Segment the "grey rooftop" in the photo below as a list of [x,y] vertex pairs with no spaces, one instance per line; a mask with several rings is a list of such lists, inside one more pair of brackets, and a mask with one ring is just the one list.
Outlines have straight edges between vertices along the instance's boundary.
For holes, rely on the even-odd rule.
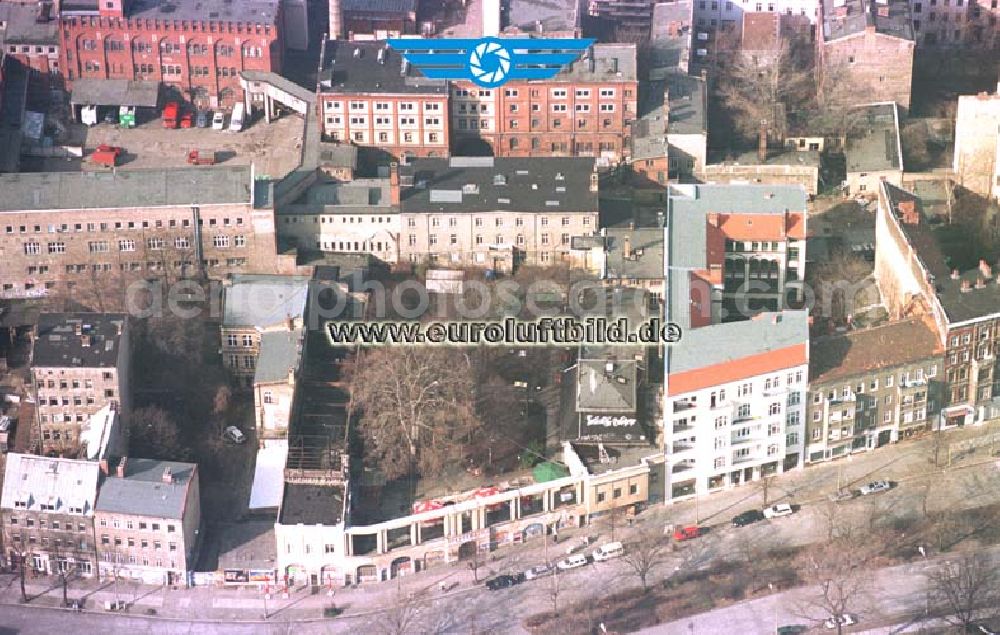
[[225,289],[222,327],[266,328],[284,323],[289,319],[302,319],[305,313],[309,288],[309,278],[304,276],[287,276],[260,274],[234,275],[230,283]]
[[125,314],[80,313],[41,313],[39,319],[33,353],[33,365],[37,368],[66,368],[73,367],[96,368],[113,368],[117,365],[121,341],[127,318]]
[[319,75],[320,92],[338,94],[361,94],[365,93],[447,95],[447,82],[443,80],[432,80],[425,77],[408,63],[404,74],[403,59],[399,52],[389,48],[384,42],[352,42],[331,40],[327,42],[326,57]]
[[809,342],[808,311],[783,311],[774,313],[765,313],[754,319],[716,324],[699,328],[685,330],[680,341],[668,347],[669,373],[679,373],[719,364],[738,361],[751,356]]
[[[147,459],[127,458],[124,477],[118,477],[113,473],[106,478],[100,489],[96,505],[97,511],[101,512],[180,520],[184,518],[187,495],[197,469],[196,464]],[[172,482],[164,482],[164,473],[168,471]]]

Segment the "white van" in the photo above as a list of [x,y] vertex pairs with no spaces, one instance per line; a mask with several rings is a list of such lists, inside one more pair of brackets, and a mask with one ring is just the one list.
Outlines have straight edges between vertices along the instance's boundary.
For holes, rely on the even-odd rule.
[[624,548],[622,543],[616,541],[604,545],[593,551],[593,559],[598,562],[609,560],[609,559],[621,556],[624,554]]
[[237,102],[234,107],[230,121],[229,130],[233,132],[240,132],[243,128],[245,112],[243,102]]
[[87,126],[92,126],[98,124],[98,117],[97,106],[91,105],[84,105],[81,109],[81,123]]

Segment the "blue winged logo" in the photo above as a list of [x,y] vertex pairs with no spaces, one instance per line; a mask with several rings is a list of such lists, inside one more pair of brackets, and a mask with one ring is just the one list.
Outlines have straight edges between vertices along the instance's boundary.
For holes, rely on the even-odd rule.
[[496,88],[513,79],[547,79],[555,76],[567,65],[573,62],[593,43],[594,39],[533,39],[523,38],[501,39],[488,37],[480,39],[434,39],[400,38],[387,40],[388,45],[401,53],[406,60],[421,71],[425,77],[433,79],[469,80],[485,88]]

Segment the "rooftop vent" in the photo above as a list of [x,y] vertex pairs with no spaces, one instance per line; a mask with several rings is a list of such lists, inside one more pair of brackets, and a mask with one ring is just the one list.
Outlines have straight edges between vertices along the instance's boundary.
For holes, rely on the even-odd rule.
[[557,172],[555,176],[555,180],[560,181],[565,180],[565,175],[561,172]]
[[379,64],[384,65],[386,57],[386,53],[385,49],[379,49],[377,56],[377,60]]
[[964,293],[971,291],[972,287],[971,282],[967,280],[963,280],[960,287],[960,291]]
[[493,185],[506,185],[507,181],[506,176],[502,174],[498,174],[493,176]]
[[356,58],[360,58],[362,53],[360,48],[355,48],[353,52],[353,57]]
[[960,274],[958,269],[953,269],[951,272],[950,276],[952,280],[957,280],[960,278]]

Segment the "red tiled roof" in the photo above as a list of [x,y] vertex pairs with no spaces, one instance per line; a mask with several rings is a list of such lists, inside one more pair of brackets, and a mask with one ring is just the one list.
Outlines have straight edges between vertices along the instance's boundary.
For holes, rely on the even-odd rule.
[[668,394],[675,395],[720,385],[767,373],[786,369],[807,363],[807,344],[795,345],[692,370],[669,375]]

